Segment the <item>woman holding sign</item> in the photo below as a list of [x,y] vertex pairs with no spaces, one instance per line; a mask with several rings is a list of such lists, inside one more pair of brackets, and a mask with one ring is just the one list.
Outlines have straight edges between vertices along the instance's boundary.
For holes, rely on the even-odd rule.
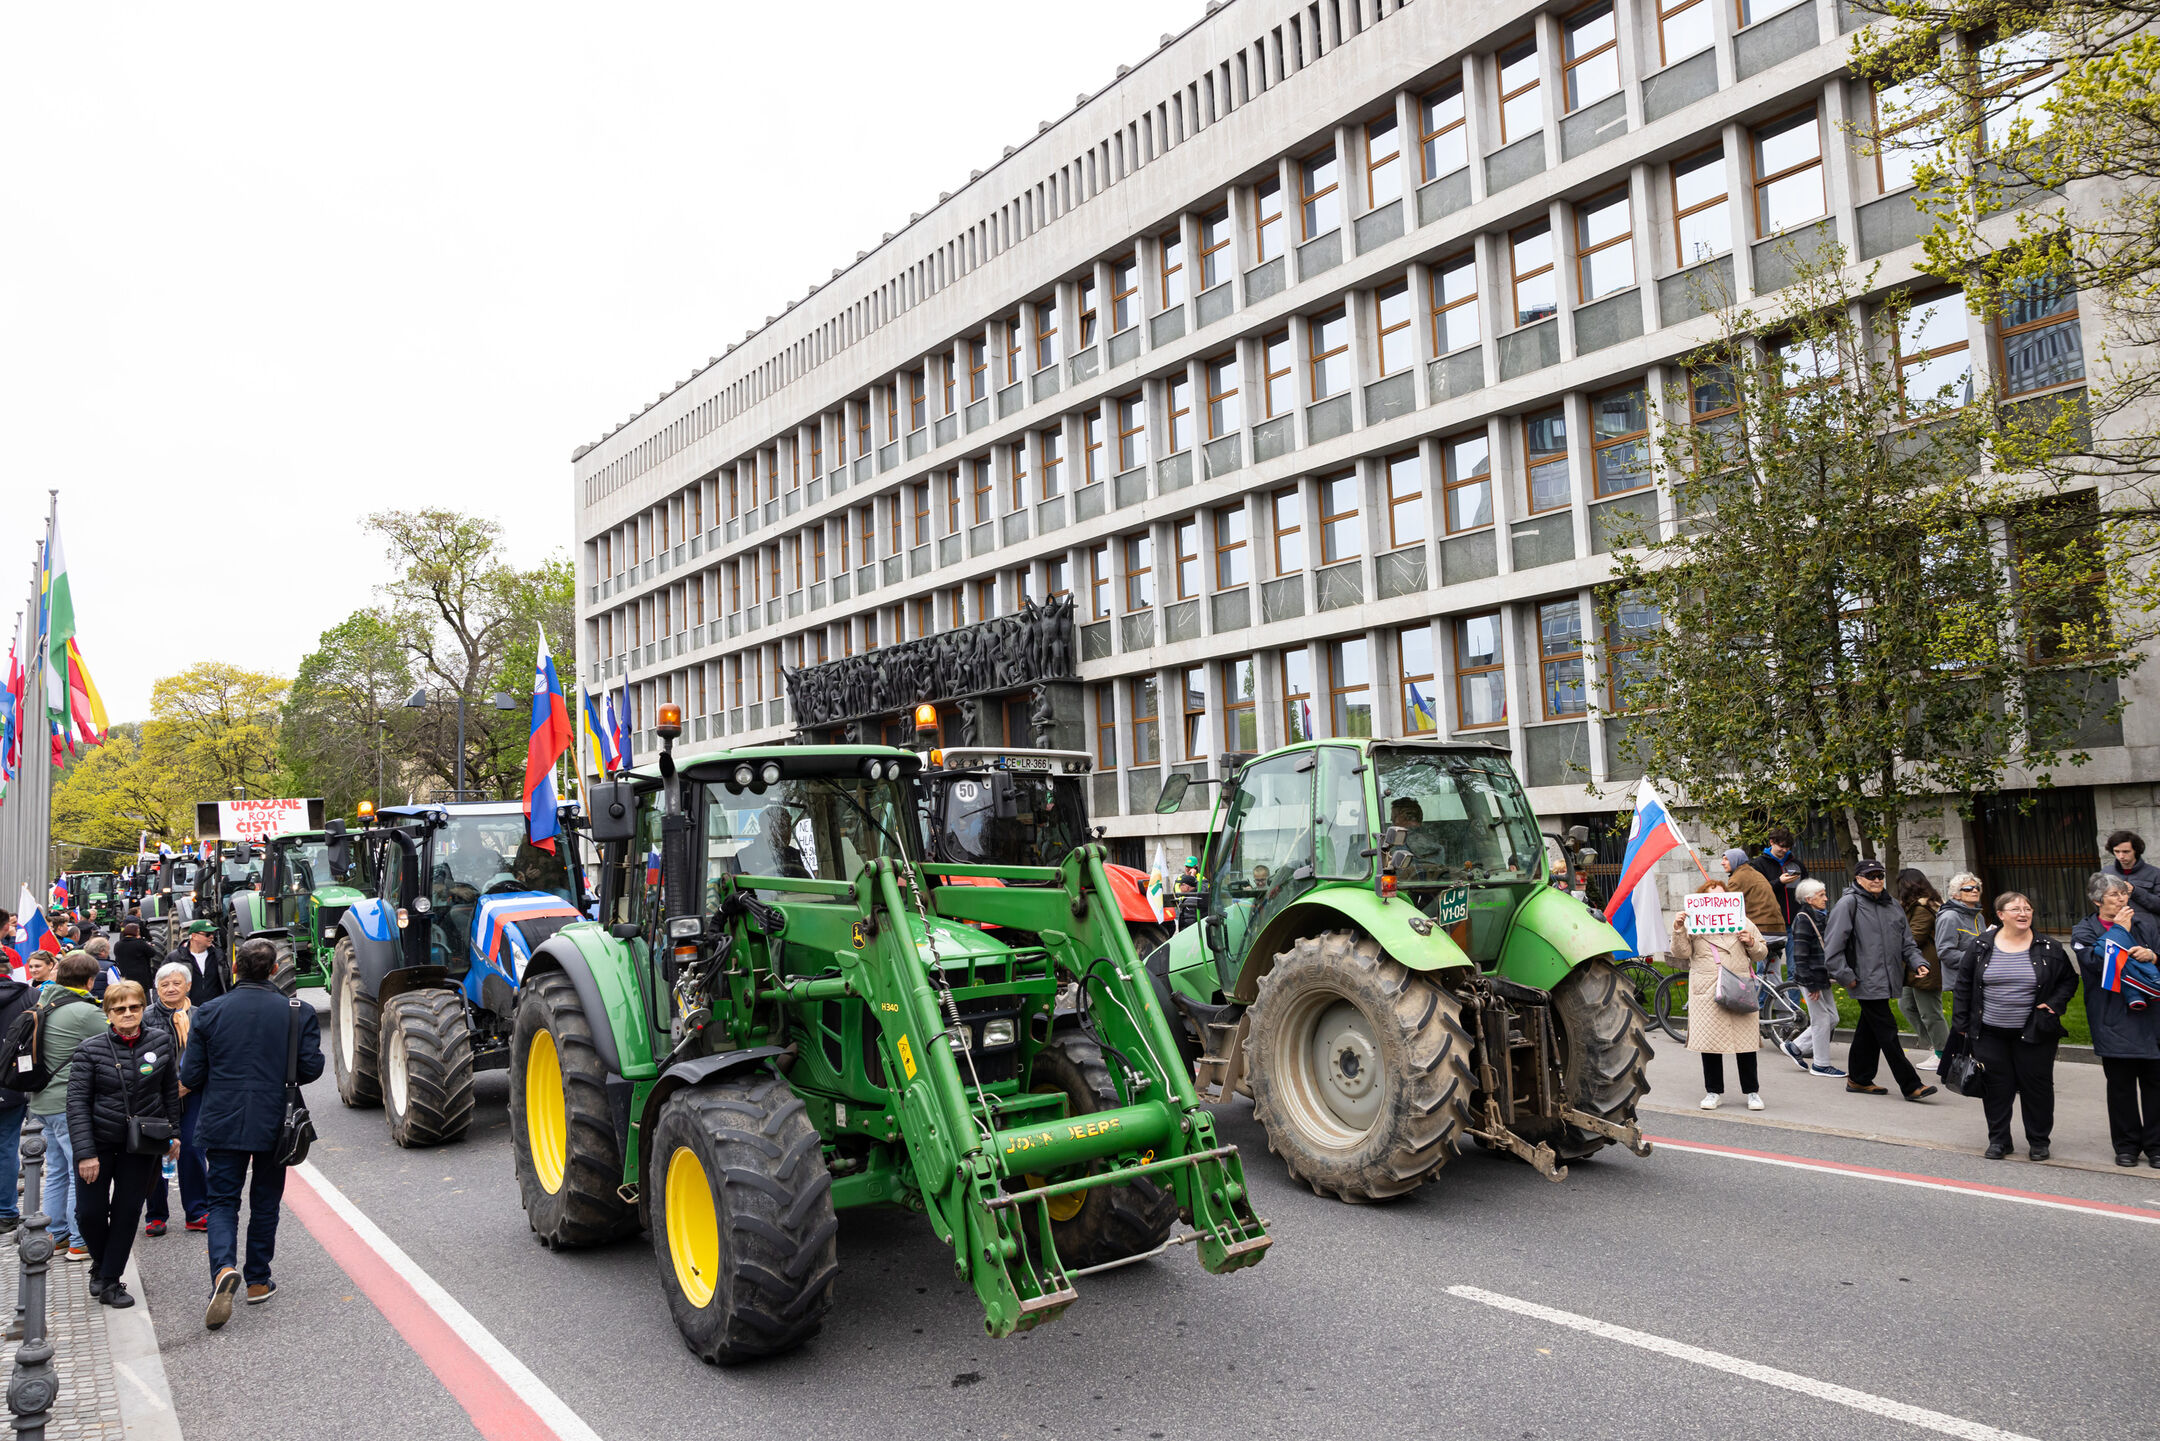
[[1694,895],[1685,898],[1683,912],[1673,920],[1670,958],[1689,967],[1688,1050],[1701,1053],[1706,1089],[1701,1109],[1716,1110],[1724,1093],[1724,1055],[1735,1055],[1738,1079],[1750,1110],[1766,1109],[1758,1087],[1759,1016],[1754,1007],[1738,1012],[1717,1004],[1715,998],[1721,969],[1749,981],[1748,995],[1754,995],[1753,972],[1768,954],[1760,931],[1746,918],[1744,897],[1719,880],[1706,880]]

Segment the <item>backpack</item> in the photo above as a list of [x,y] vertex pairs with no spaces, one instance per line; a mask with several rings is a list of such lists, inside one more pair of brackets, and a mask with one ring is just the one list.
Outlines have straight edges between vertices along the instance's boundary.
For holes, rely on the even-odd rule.
[[42,1091],[52,1082],[53,1073],[45,1063],[42,1052],[43,1022],[59,1007],[73,1003],[92,1004],[84,997],[62,987],[58,999],[50,1002],[41,999],[18,1015],[0,1042],[0,1088],[30,1096]]

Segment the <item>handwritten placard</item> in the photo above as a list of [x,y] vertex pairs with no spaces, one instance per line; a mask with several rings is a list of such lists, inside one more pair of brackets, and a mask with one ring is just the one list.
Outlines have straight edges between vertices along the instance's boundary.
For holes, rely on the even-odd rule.
[[1736,934],[1742,932],[1745,922],[1745,896],[1730,891],[1686,895],[1683,900],[1686,933],[1693,935]]

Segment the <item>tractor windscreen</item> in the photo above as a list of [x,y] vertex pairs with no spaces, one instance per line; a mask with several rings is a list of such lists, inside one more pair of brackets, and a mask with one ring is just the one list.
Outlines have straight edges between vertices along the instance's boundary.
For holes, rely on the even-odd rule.
[[[772,784],[739,789],[717,782],[707,783],[703,887],[709,909],[717,903],[719,878],[725,875],[769,876],[851,882],[877,857],[908,862],[920,844],[910,834],[917,822],[896,781],[842,777],[785,779]],[[791,900],[818,899],[792,892]]]
[[[521,813],[479,815],[451,813],[448,825],[436,834],[433,845],[431,888],[437,905],[470,905],[478,896],[518,892],[545,892],[575,904],[576,900],[561,854],[561,842],[555,854],[532,845],[526,837],[526,820]],[[327,872],[326,864],[318,873],[318,884]]]
[[1511,767],[1499,759],[1373,746],[1383,825],[1402,825],[1407,831],[1408,866],[1397,875],[1401,886],[1534,880],[1538,875],[1543,842],[1533,812]]
[[321,842],[308,842],[288,847],[285,853],[286,867],[286,889],[288,894],[306,893],[332,883],[328,844]]
[[934,859],[963,864],[1055,867],[1088,838],[1087,808],[1080,777],[991,770],[978,772],[930,773],[923,778],[930,805],[931,854]]

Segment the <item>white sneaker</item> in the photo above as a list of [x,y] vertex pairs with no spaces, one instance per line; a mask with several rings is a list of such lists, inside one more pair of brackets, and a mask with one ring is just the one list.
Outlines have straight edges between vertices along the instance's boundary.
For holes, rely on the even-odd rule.
[[1721,1096],[1717,1093],[1707,1093],[1700,1104],[1700,1108],[1706,1111],[1715,1110],[1720,1106]]
[[1919,1065],[1918,1069],[1936,1072],[1940,1071],[1942,1057],[1934,1056]]
[[1748,1093],[1746,1097],[1747,1107],[1751,1111],[1761,1111],[1766,1109],[1766,1105],[1760,1093]]

